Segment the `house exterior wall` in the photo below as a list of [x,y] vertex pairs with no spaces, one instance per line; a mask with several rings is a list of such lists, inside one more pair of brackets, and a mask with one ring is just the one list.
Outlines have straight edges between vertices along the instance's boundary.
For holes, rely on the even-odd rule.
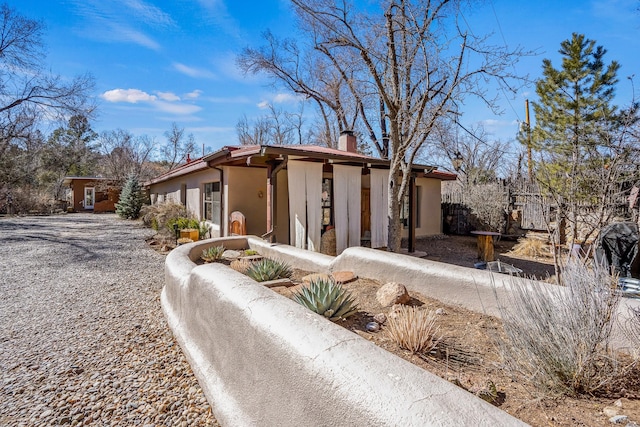
[[428,178],[416,178],[416,186],[419,187],[420,193],[417,198],[420,202],[420,227],[416,229],[416,237],[421,237],[442,234],[442,226],[441,197],[440,193],[441,181],[436,179]]
[[[239,211],[245,216],[246,222],[247,234],[260,236],[268,231],[266,221],[267,197],[266,185],[267,177],[267,168],[225,167],[224,172],[225,177],[224,194],[223,199],[226,199],[224,205],[225,219],[225,223],[228,224],[228,218],[231,212]],[[225,235],[227,235],[228,225],[225,225]]]
[[[186,200],[186,207],[188,211],[200,219],[202,218],[202,197],[201,197],[203,185],[210,182],[218,181],[220,176],[220,172],[214,168],[205,170],[181,176],[177,178],[151,185],[149,190],[152,203],[159,203],[171,200],[179,204],[182,200]],[[186,190],[186,199],[182,197],[181,191]]]
[[289,218],[288,199],[289,195],[288,192],[288,175],[286,170],[281,170],[277,176],[277,217],[276,242],[289,244]]

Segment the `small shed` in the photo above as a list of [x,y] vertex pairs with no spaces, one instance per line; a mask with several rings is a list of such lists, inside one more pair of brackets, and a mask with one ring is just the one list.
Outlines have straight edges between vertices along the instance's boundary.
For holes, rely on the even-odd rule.
[[115,205],[119,200],[120,188],[114,180],[108,178],[98,177],[75,177],[72,176],[64,178],[63,185],[69,189],[67,193],[68,209],[69,212],[91,212],[98,213],[115,211]]

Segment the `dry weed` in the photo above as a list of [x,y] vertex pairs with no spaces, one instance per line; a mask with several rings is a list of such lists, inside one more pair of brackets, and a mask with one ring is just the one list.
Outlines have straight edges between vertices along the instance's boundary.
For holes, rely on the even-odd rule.
[[437,344],[439,339],[436,335],[439,329],[435,324],[436,316],[433,311],[428,311],[415,307],[401,305],[387,320],[386,329],[388,336],[402,348],[415,353],[432,350]]
[[507,338],[501,349],[505,367],[513,373],[525,375],[545,393],[559,395],[576,395],[596,392],[617,379],[625,371],[616,354],[611,351],[610,344],[616,311],[620,300],[615,281],[606,268],[596,265],[590,269],[578,259],[569,262],[562,272],[564,286],[544,285],[524,279],[512,277],[510,281],[511,296],[500,302],[500,310]]
[[252,262],[246,259],[237,259],[232,261],[231,260],[230,267],[233,269],[243,274],[246,274],[247,270],[248,270],[252,263]]
[[524,256],[532,258],[547,257],[551,257],[552,253],[551,248],[548,243],[540,239],[534,238],[523,238],[518,240],[518,243],[512,247],[511,253],[518,256]]

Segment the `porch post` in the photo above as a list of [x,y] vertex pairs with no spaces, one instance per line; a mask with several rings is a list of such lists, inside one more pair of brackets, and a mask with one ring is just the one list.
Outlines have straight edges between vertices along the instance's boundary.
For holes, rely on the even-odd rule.
[[[275,210],[277,205],[276,201],[274,200],[275,194],[275,183],[276,179],[273,176],[273,171],[274,167],[272,162],[268,162],[267,171],[267,180],[266,193],[267,201],[266,223],[267,233],[273,230],[274,221],[276,214]],[[272,243],[273,241],[273,233],[267,237],[269,237],[269,242]]]
[[409,230],[408,237],[408,252],[411,253],[415,252],[416,240],[416,225],[417,221],[416,219],[417,213],[416,198],[416,194],[415,177],[412,173],[409,180],[409,190],[408,188],[409,196],[409,222],[408,226]]

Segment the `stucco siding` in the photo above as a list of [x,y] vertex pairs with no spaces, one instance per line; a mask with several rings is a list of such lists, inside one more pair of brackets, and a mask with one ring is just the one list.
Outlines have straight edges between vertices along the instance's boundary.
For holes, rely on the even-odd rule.
[[416,236],[419,237],[441,234],[442,230],[441,192],[440,191],[441,181],[436,179],[426,178],[417,178],[416,185],[419,189],[420,193],[417,198],[420,202],[420,227],[416,229]]
[[227,218],[232,211],[239,211],[245,216],[246,220],[247,233],[259,236],[267,232],[266,218],[267,206],[267,193],[266,189],[267,173],[267,168],[225,167],[225,180],[227,184],[225,188],[227,196],[226,214]]

